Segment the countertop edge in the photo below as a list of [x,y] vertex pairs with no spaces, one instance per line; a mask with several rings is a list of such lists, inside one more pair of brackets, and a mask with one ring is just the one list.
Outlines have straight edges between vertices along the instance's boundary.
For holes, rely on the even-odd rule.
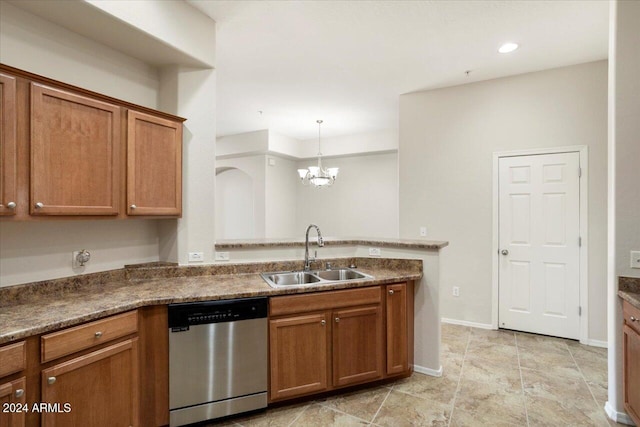
[[640,310],[640,293],[632,292],[621,290],[618,291],[618,296],[629,303],[636,308]]
[[[0,346],[12,342],[82,324],[132,310],[155,305],[165,305],[176,303],[254,297],[266,296],[271,297],[277,296],[355,288],[360,287],[375,286],[412,280],[419,280],[423,277],[422,273],[408,273],[382,279],[369,279],[318,285],[303,286],[287,288],[272,288],[265,284],[265,289],[261,291],[240,291],[223,294],[202,295],[198,296],[154,298],[133,299],[125,304],[105,308],[70,317],[44,325],[40,325],[16,330],[0,335]],[[259,276],[258,272],[245,274]]]
[[[323,243],[327,246],[366,245],[373,245],[385,247],[389,247],[424,250],[439,250],[449,245],[448,241],[415,240],[407,239],[361,239],[357,238],[343,239],[326,238]],[[296,239],[272,240],[266,239],[258,239],[254,240],[243,240],[223,241],[215,242],[214,247],[217,249],[251,249],[277,247],[301,247],[305,246],[305,241]]]

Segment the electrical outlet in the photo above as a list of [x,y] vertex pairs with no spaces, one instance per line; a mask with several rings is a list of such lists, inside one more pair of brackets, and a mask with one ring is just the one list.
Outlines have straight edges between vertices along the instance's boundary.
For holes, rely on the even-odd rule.
[[419,229],[419,233],[421,237],[426,237],[427,233],[427,230],[425,226],[421,226]]
[[204,253],[202,252],[189,252],[188,257],[188,261],[191,262],[203,262],[204,260]]
[[631,257],[630,263],[630,267],[633,268],[640,268],[640,251],[631,251],[630,254],[630,259]]
[[375,257],[379,257],[381,256],[381,252],[380,248],[369,248],[369,256]]
[[230,256],[229,252],[215,252],[215,260],[218,261],[228,261],[230,260]]
[[453,296],[455,297],[459,297],[460,293],[460,288],[458,286],[454,286],[453,289]]

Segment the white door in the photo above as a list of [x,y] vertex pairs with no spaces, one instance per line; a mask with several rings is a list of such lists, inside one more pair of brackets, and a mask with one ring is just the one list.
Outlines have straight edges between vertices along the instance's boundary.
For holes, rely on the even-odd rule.
[[508,157],[499,158],[499,327],[504,328],[574,339],[579,339],[579,287],[579,152]]

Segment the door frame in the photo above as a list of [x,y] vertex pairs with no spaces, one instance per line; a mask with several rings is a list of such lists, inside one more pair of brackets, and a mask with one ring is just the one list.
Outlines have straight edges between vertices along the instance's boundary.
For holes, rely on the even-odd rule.
[[493,213],[492,276],[492,329],[498,329],[499,296],[499,195],[499,158],[535,155],[569,153],[578,152],[581,171],[579,186],[579,231],[582,242],[579,251],[579,302],[581,309],[579,339],[582,344],[589,344],[588,321],[589,316],[588,295],[588,180],[589,173],[588,162],[588,146],[584,145],[553,147],[494,152],[493,157]]

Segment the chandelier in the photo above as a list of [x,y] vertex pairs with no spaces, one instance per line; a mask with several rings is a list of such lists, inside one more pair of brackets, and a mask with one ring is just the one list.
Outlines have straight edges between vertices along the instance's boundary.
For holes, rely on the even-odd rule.
[[335,182],[339,169],[340,168],[323,168],[321,158],[322,158],[321,145],[320,147],[321,141],[320,128],[323,121],[321,120],[317,120],[318,126],[318,153],[317,166],[309,166],[308,169],[298,169],[298,173],[303,185],[313,184],[316,188],[322,188],[330,186]]

